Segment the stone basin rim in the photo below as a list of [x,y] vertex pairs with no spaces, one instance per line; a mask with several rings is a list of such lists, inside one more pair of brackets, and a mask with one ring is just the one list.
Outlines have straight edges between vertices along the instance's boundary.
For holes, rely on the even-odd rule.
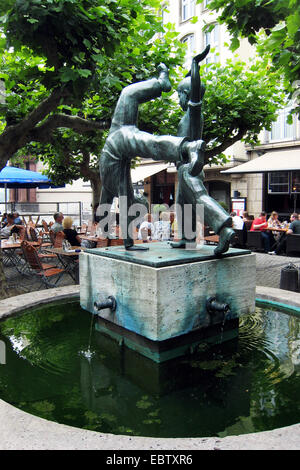
[[[108,434],[77,428],[43,419],[25,412],[5,402],[0,399],[0,450],[7,450],[115,450],[150,450],[154,453],[163,450],[300,450],[300,423],[293,425],[268,431],[224,437],[180,438],[157,438]],[[0,321],[18,314],[24,310],[59,301],[79,299],[80,289],[79,285],[73,285],[35,292],[34,296],[30,293],[17,296],[0,301]],[[272,304],[277,303],[282,306],[286,305],[300,308],[300,293],[285,291],[280,289],[256,286],[256,297]]]

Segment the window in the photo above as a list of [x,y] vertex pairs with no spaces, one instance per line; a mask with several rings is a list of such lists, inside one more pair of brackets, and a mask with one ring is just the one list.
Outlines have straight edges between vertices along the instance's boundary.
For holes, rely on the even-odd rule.
[[287,172],[271,172],[273,173],[268,173],[268,193],[289,193],[289,173]]
[[219,47],[220,41],[220,29],[219,24],[215,24],[212,30],[205,33],[204,41],[205,43],[205,47],[210,44],[211,48],[210,47],[210,52],[206,58],[206,63],[218,62]]
[[287,124],[287,117],[289,113],[291,108],[287,107],[280,111],[278,115],[277,121],[273,122],[270,137],[270,141],[283,140],[291,140],[296,138],[295,124]]
[[188,20],[189,19],[195,15],[195,0],[181,0],[181,20],[184,21]]
[[300,171],[293,171],[291,174],[292,185],[291,188],[291,192],[296,193],[300,193]]
[[181,41],[187,45],[187,49],[185,59],[184,67],[187,69],[189,69],[191,65],[192,59],[195,54],[195,41],[194,34],[189,34],[191,35],[185,36]]
[[168,20],[168,13],[169,13],[168,9],[167,4],[163,4],[161,8],[161,11],[162,23],[164,26],[167,22]]

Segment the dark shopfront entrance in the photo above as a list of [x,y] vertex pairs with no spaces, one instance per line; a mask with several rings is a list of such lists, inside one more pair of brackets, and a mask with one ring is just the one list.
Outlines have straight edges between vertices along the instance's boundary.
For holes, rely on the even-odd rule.
[[291,213],[295,212],[300,213],[300,171],[295,171],[291,172],[281,172],[265,173],[264,176],[263,186],[264,190],[263,206],[268,215],[273,211],[278,212],[280,220],[288,220]]
[[162,171],[156,174],[152,178],[152,183],[151,185],[152,189],[151,200],[152,204],[160,204],[164,203],[171,207],[175,202],[175,173],[169,173],[166,171]]
[[[153,176],[151,185],[152,189],[151,194],[151,203],[154,204],[164,203],[171,207],[175,202],[175,183],[176,173],[172,172],[162,171]],[[222,205],[226,210],[230,210],[230,183],[222,181],[212,180],[204,183],[209,195]]]

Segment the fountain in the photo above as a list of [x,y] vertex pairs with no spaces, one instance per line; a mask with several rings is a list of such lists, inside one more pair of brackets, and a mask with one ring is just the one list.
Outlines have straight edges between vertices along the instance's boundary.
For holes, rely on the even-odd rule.
[[[95,449],[226,449],[299,449],[300,425],[296,424],[299,394],[299,322],[300,294],[281,291],[267,292],[255,287],[255,255],[249,251],[228,248],[232,235],[228,214],[220,211],[204,192],[204,199],[212,204],[212,213],[204,211],[204,219],[208,218],[221,238],[216,248],[204,245],[196,246],[192,235],[169,244],[165,242],[150,244],[148,250],[137,249],[130,235],[124,239],[124,246],[88,250],[80,255],[80,286],[69,286],[20,296],[0,302],[0,345],[6,364],[0,364],[0,448]],[[182,152],[185,140],[170,140],[178,148],[180,185],[188,185],[186,191],[181,188],[183,200],[187,202],[195,183],[202,187],[203,143],[199,134],[196,146],[188,144]],[[120,196],[131,195],[131,184],[128,171],[131,162],[127,160],[120,178]],[[264,304],[277,308],[275,312],[254,311],[257,295]],[[166,70],[162,67],[159,77],[166,87]],[[130,134],[134,139],[141,134],[130,127]],[[293,316],[288,317],[284,311],[289,308]]]
[[[129,346],[158,363],[182,355],[202,342],[214,343],[228,340],[238,335],[238,317],[253,312],[255,307],[255,256],[250,251],[228,248],[234,236],[231,217],[217,202],[208,195],[204,185],[205,144],[202,138],[203,121],[202,104],[205,88],[201,83],[198,64],[209,52],[209,45],[204,51],[193,59],[190,73],[180,84],[178,88],[180,103],[185,113],[179,125],[178,136],[155,136],[139,130],[136,124],[139,104],[160,96],[163,91],[171,91],[167,67],[162,63],[158,68],[158,77],[128,86],[122,91],[113,116],[111,128],[100,159],[100,168],[102,187],[99,210],[100,225],[104,228],[103,221],[115,196],[120,198],[120,215],[124,246],[89,249],[80,257],[80,289],[81,307],[96,315],[98,328],[111,334]],[[134,244],[132,229],[135,199],[130,176],[131,159],[135,157],[174,161],[178,168],[177,221],[180,235],[179,240],[169,243],[151,243],[149,247]],[[195,229],[198,215],[202,215],[202,222],[212,227],[219,236],[218,247],[196,245]],[[187,216],[189,207],[192,207],[191,216]],[[144,207],[139,205],[138,209],[141,213]]]

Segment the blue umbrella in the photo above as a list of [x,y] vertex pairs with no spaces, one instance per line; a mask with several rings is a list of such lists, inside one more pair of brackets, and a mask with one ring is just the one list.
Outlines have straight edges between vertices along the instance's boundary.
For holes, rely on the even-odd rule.
[[45,189],[51,187],[55,188],[60,187],[64,187],[64,185],[60,186],[56,186],[52,184],[50,179],[46,176],[40,173],[11,166],[5,166],[0,172],[0,187],[5,187],[5,208],[7,205],[7,197],[6,192],[7,188],[37,188]]
[[32,188],[36,187],[45,188],[52,186],[50,179],[46,176],[40,173],[10,166],[5,166],[0,172],[0,187],[13,188]]

